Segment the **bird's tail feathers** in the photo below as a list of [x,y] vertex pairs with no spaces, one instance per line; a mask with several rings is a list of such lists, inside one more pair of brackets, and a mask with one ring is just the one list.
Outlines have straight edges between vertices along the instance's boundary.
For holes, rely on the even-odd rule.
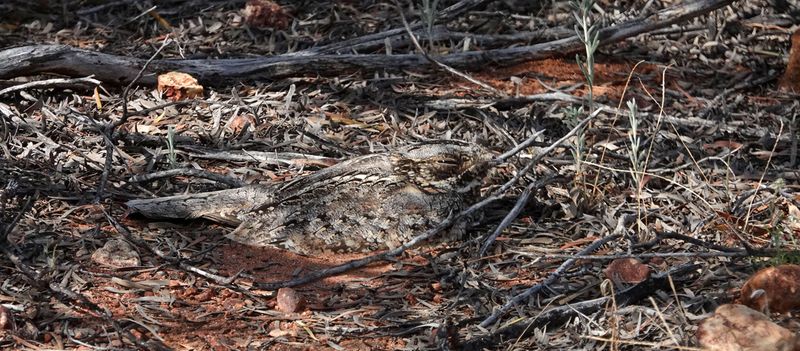
[[268,186],[247,186],[245,187],[211,192],[163,197],[151,199],[140,199],[128,201],[127,205],[131,211],[152,218],[167,218],[178,219],[205,218],[230,224],[237,224],[239,220],[236,215],[241,212],[253,209],[271,201],[273,192]]

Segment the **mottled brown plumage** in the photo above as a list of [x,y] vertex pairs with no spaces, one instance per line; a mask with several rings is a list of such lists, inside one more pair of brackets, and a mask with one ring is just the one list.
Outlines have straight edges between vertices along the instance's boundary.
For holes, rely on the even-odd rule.
[[[283,247],[292,251],[307,254],[325,251],[340,252],[362,252],[396,247],[436,225],[453,213],[457,213],[476,199],[480,182],[488,168],[491,153],[478,145],[448,141],[406,146],[391,152],[373,154],[354,158],[309,175],[297,177],[289,182],[247,186],[242,188],[199,194],[130,201],[128,207],[149,217],[172,218],[207,218],[239,226],[227,236],[245,244]],[[441,237],[450,239],[462,235],[464,225],[457,225]]]

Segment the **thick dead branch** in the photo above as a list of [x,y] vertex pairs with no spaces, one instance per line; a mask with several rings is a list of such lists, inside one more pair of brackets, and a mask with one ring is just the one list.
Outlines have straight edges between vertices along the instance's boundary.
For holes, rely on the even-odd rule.
[[[431,63],[422,55],[411,54],[393,55],[344,55],[289,54],[272,57],[245,59],[201,60],[153,60],[140,82],[147,85],[155,84],[157,73],[177,70],[193,75],[206,85],[225,85],[235,82],[271,79],[308,74],[329,75],[338,75],[345,71],[362,70],[369,71],[428,67]],[[110,83],[129,84],[145,64],[145,60],[94,52],[61,45],[44,45],[19,47],[0,51],[0,78],[7,78],[44,73],[53,73],[71,76],[84,76],[93,75],[99,80]],[[540,44],[503,49],[457,53],[438,57],[439,62],[457,69],[473,69],[491,63],[509,65],[529,60],[562,55],[579,50],[583,45],[576,36]],[[698,0],[663,10],[646,18],[634,20],[601,30],[599,36],[601,45],[606,45],[694,18],[731,4],[736,0]]]

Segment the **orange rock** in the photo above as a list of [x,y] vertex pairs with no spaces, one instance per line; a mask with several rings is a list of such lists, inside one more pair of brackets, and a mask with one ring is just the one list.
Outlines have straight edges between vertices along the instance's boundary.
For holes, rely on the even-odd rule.
[[185,73],[172,71],[158,76],[157,83],[157,90],[173,100],[181,100],[189,98],[202,97],[203,93],[203,88],[193,76]]
[[800,28],[794,32],[791,38],[791,43],[792,41],[787,67],[780,81],[778,86],[781,91],[789,92],[800,93]]
[[762,312],[784,313],[800,307],[800,265],[787,264],[774,267],[769,267],[758,271],[744,284],[741,290],[740,303]]
[[718,307],[713,316],[702,321],[697,332],[698,343],[704,350],[715,351],[793,351],[800,350],[800,339],[792,332],[774,323],[766,316],[745,306],[736,304],[727,304]]
[[607,278],[613,281],[631,284],[633,284],[641,282],[648,278],[650,274],[650,268],[635,258],[624,258],[612,261],[604,271]]

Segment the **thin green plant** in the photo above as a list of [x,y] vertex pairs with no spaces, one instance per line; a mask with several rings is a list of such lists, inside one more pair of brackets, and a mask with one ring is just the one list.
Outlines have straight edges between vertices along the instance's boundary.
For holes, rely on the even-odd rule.
[[633,98],[627,102],[628,112],[628,117],[630,126],[628,134],[628,138],[629,158],[631,163],[631,167],[630,171],[633,182],[636,188],[637,198],[642,189],[642,183],[644,175],[644,161],[647,157],[642,152],[647,150],[641,150],[641,137],[639,134],[639,123],[637,106],[635,100]]
[[628,112],[628,118],[630,126],[628,134],[628,153],[631,166],[629,170],[632,181],[635,187],[635,195],[637,206],[637,218],[641,218],[642,200],[641,194],[643,189],[643,180],[644,180],[647,155],[648,150],[642,150],[641,145],[641,137],[639,133],[639,117],[636,102],[633,97],[627,102]]
[[166,139],[168,151],[167,155],[170,168],[177,168],[177,159],[174,145],[175,129],[171,124],[168,128],[167,139]]
[[584,45],[586,60],[582,60],[580,54],[576,54],[576,61],[587,82],[587,94],[588,110],[593,111],[594,96],[593,92],[594,80],[595,76],[594,65],[595,52],[599,45],[599,31],[596,25],[593,24],[593,20],[591,15],[591,11],[595,4],[595,0],[576,0],[571,3],[576,10],[573,14],[576,20],[575,31],[579,39]]
[[[594,97],[593,90],[595,73],[594,68],[594,55],[597,48],[599,46],[598,29],[593,23],[591,12],[595,4],[595,0],[573,0],[572,5],[575,10],[573,14],[576,20],[575,31],[578,37],[584,45],[586,58],[584,62],[581,58],[580,54],[576,54],[576,61],[587,83],[587,99],[588,111],[594,111]],[[581,129],[577,134],[573,153],[576,169],[575,180],[576,184],[581,184],[584,189],[585,187],[583,180],[583,169],[582,164],[585,158],[585,129]]]
[[[584,160],[585,138],[584,130],[580,129],[576,135],[573,147],[571,151],[575,163],[576,183],[582,178],[582,161]],[[567,125],[573,127],[580,122],[580,118],[584,113],[584,106],[578,107],[569,107],[564,109],[565,120]]]

